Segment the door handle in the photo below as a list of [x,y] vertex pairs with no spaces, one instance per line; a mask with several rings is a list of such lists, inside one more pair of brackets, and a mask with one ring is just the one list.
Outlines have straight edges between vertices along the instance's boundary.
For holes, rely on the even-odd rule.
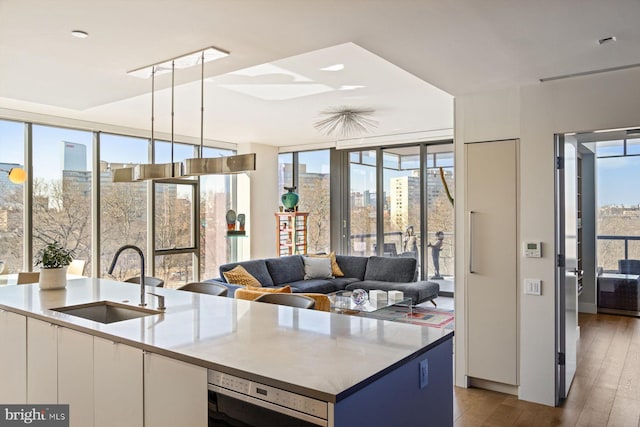
[[582,276],[583,274],[583,270],[580,270],[576,268],[575,268],[570,271],[573,273],[577,276]]
[[470,274],[474,274],[475,272],[473,268],[473,222],[472,218],[474,213],[476,212],[472,211],[469,211],[468,216],[469,241],[469,262],[468,269]]

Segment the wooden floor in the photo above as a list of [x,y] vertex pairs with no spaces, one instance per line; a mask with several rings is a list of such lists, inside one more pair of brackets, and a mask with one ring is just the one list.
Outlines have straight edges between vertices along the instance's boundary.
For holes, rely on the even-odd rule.
[[580,314],[579,321],[581,332],[578,350],[578,367],[569,395],[563,406],[557,408],[521,401],[514,396],[477,389],[454,388],[454,418],[456,426],[621,426],[640,427],[640,318],[599,314]]

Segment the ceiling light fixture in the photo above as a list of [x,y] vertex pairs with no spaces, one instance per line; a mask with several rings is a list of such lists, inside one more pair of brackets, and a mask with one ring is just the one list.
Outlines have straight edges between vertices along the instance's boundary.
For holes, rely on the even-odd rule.
[[86,32],[81,30],[74,30],[70,32],[74,37],[83,39],[88,37],[90,35]]
[[318,131],[328,136],[335,134],[342,137],[351,137],[368,132],[373,128],[378,126],[378,122],[369,117],[376,112],[371,108],[362,108],[342,106],[326,109],[320,113],[327,117],[316,122],[314,126]]
[[201,62],[208,62],[228,56],[229,52],[214,47],[210,47],[158,63],[132,70],[126,73],[130,75],[141,78],[150,78],[153,72],[157,75],[171,73],[173,68],[182,69],[188,68],[197,65]]
[[201,113],[200,124],[200,138],[199,157],[186,159],[183,163],[183,172],[184,176],[195,176],[215,174],[224,174],[246,172],[244,171],[255,170],[255,153],[225,157],[209,158],[204,158],[204,62],[204,57],[201,63],[201,102],[200,109]]
[[9,181],[15,184],[21,184],[25,182],[27,177],[26,171],[23,168],[17,167],[8,170],[6,169],[0,169],[0,171],[7,173]]
[[615,42],[617,41],[617,38],[614,36],[608,36],[610,37],[605,37],[598,40],[598,44],[601,45],[608,43]]
[[[165,179],[181,177],[181,162],[174,162],[174,102],[175,80],[175,64],[172,64],[171,69],[171,150],[170,163],[163,163],[139,164],[134,167],[133,176],[133,180],[138,181],[160,179]],[[154,123],[155,119],[154,112],[154,83],[156,71],[152,70],[152,95],[151,140],[154,144]]]

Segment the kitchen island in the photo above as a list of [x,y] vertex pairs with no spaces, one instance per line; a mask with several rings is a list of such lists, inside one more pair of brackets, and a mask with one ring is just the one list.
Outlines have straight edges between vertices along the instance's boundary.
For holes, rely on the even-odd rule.
[[[212,406],[211,380],[215,378],[239,400],[256,401],[244,398],[245,392],[228,381],[245,380],[260,394],[285,392],[284,414],[292,407],[303,414],[306,423],[329,426],[374,425],[451,425],[453,421],[452,386],[452,331],[373,319],[280,306],[159,288],[146,289],[165,296],[166,312],[107,324],[86,319],[50,309],[100,301],[110,301],[137,306],[140,285],[93,278],[70,280],[64,290],[42,291],[36,285],[0,286],[0,376],[8,379],[0,384],[0,403],[70,403],[71,425],[122,425],[119,416],[129,425],[207,425],[207,405]],[[157,297],[147,295],[148,308],[157,307]],[[262,405],[279,412],[280,405],[269,404]],[[251,425],[267,423],[265,416]]]

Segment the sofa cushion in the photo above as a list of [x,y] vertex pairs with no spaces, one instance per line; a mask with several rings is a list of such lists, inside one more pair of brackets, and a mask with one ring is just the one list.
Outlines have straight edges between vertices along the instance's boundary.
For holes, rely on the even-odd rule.
[[360,281],[359,279],[355,278],[342,277],[338,277],[330,281],[336,286],[337,290],[343,290],[349,284]]
[[266,265],[265,260],[260,259],[258,260],[254,260],[232,263],[221,265],[219,268],[221,278],[224,277],[224,273],[232,269],[238,265],[242,265],[245,270],[259,281],[262,286],[275,286],[272,280]]
[[235,284],[243,286],[247,286],[260,287],[261,283],[253,276],[244,269],[241,265],[237,265],[237,266],[230,270],[223,273],[226,281],[231,284]]
[[287,284],[290,282],[302,280],[304,279],[304,266],[301,255],[293,255],[283,257],[266,259],[265,262],[269,273],[274,285],[282,285]]
[[331,260],[328,258],[321,258],[303,257],[305,275],[304,276],[304,280],[315,279],[333,279],[332,269],[331,264]]
[[417,262],[416,258],[383,257],[371,256],[367,263],[364,280],[396,282],[410,282],[414,280],[416,270]]
[[409,297],[413,299],[413,304],[418,304],[425,301],[434,299],[438,296],[439,286],[436,282],[423,281],[400,283],[396,282],[380,281],[367,280],[367,281],[356,282],[346,286],[346,290],[363,289],[368,291],[373,289],[386,291],[393,290],[402,291],[405,297]]
[[336,260],[342,272],[344,273],[344,277],[355,278],[359,280],[364,280],[365,272],[368,260],[368,257],[353,256],[343,255],[336,255]]
[[311,279],[309,280],[303,280],[289,283],[294,293],[302,292],[323,293],[329,293],[337,291],[338,289],[333,280],[327,279]]
[[336,260],[336,256],[335,251],[333,251],[329,254],[311,254],[307,255],[308,257],[325,258],[329,258],[331,261],[332,275],[335,277],[342,277],[345,275],[344,274],[340,268]]

